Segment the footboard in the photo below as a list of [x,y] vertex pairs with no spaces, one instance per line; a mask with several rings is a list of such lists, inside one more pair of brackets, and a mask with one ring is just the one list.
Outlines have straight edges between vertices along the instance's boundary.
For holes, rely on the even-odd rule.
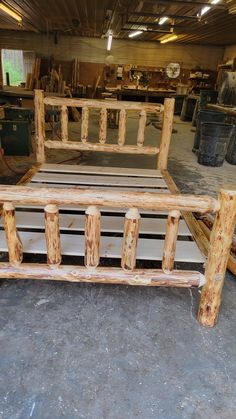
[[[198,316],[199,320],[202,324],[211,326],[215,323],[220,303],[220,298],[233,231],[236,211],[236,191],[225,189],[221,191],[219,200],[206,196],[200,196],[165,194],[146,192],[126,192],[73,188],[69,190],[61,188],[40,188],[0,185],[0,202],[3,206],[4,229],[8,247],[9,262],[0,264],[0,278],[45,279],[78,282],[94,282],[114,284],[178,287],[198,287],[204,284]],[[216,212],[216,219],[212,234],[208,259],[206,267],[205,276],[196,271],[175,270],[174,266],[176,246],[180,216],[180,211],[194,211],[199,213]],[[167,210],[168,214],[161,269],[136,269],[136,253],[139,237],[140,209],[145,209],[158,211]],[[47,253],[47,263],[25,263],[23,257],[24,247],[17,229],[15,214],[15,207],[21,205],[42,205],[44,209],[45,238]],[[85,207],[84,243],[84,265],[70,265],[62,264],[59,213],[59,209],[68,205],[75,208],[79,206]],[[100,267],[101,209],[112,207],[115,203],[118,208],[128,209],[124,218],[123,238],[120,256],[120,267]]]

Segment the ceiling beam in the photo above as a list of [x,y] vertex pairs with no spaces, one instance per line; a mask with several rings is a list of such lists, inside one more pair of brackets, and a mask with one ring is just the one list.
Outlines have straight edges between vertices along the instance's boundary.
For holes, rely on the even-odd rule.
[[156,13],[138,12],[130,12],[129,15],[132,16],[143,17],[158,18],[165,17],[167,14],[169,19],[180,19],[197,20],[195,21],[199,20],[199,17],[196,15],[183,15],[169,14],[168,12],[162,13]]
[[208,2],[198,1],[179,0],[148,0],[147,3],[151,3],[169,5],[169,6],[173,5],[188,6],[191,8],[197,7],[200,6],[211,6],[211,8],[226,9],[227,9],[227,6],[224,4],[212,4]]

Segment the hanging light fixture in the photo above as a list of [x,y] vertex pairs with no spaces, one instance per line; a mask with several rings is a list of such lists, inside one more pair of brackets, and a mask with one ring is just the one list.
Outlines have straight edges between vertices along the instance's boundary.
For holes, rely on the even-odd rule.
[[131,33],[128,35],[130,39],[131,38],[135,37],[143,33],[143,31],[142,30],[138,30],[136,31],[135,31]]
[[110,51],[112,47],[113,34],[111,30],[108,35],[107,47],[107,51]]
[[16,20],[19,22],[23,21],[22,20],[22,17],[10,8],[3,3],[0,3],[0,9]]
[[165,23],[169,18],[166,16],[162,17],[159,19],[159,20],[158,24],[161,25]]

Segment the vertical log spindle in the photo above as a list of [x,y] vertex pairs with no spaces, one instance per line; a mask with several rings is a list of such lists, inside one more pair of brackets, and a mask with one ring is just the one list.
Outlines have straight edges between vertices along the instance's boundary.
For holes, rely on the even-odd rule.
[[45,131],[45,119],[44,98],[44,91],[42,90],[35,90],[34,102],[35,108],[35,128],[36,150],[36,158],[38,163],[44,163],[45,161],[45,148],[44,144],[46,140]]
[[118,144],[119,146],[123,146],[125,142],[126,130],[126,111],[125,109],[121,109],[119,115],[119,120],[118,137]]
[[100,256],[100,245],[101,217],[100,212],[96,206],[89,206],[86,211],[85,228],[85,267],[92,267],[96,268],[99,264]]
[[221,189],[219,199],[220,203],[220,207],[219,211],[216,215],[210,238],[210,245],[207,262],[206,261],[205,276],[206,282],[202,289],[200,302],[198,312],[198,321],[204,326],[212,327],[216,324],[218,316],[221,300],[221,296],[230,250],[235,226],[236,214],[236,190],[232,187]]
[[164,102],[164,108],[163,121],[161,134],[160,145],[160,149],[158,157],[158,165],[157,165],[159,170],[167,170],[168,157],[170,144],[172,133],[173,119],[174,115],[174,111],[175,99],[173,98],[166,98]]
[[136,267],[136,257],[138,238],[139,234],[140,216],[139,212],[137,208],[130,208],[127,212],[125,216],[124,231],[122,247],[121,265],[123,269],[132,270]]
[[63,105],[61,108],[60,121],[61,119],[61,138],[62,142],[64,142],[68,141],[68,110],[67,106]]
[[102,108],[100,112],[99,125],[99,141],[102,145],[103,144],[106,142],[107,134],[107,110],[106,108]]
[[4,228],[5,231],[8,248],[9,256],[9,262],[13,264],[18,265],[22,262],[23,258],[23,247],[16,226],[15,212],[15,208],[13,204],[9,202],[5,202],[3,205]]
[[139,125],[137,139],[137,145],[138,147],[142,147],[144,143],[145,135],[145,130],[147,119],[147,115],[145,110],[142,110],[140,113],[139,121]]
[[82,110],[81,128],[81,139],[82,143],[86,143],[88,139],[89,125],[89,108],[87,107],[83,107]]
[[51,265],[59,265],[61,262],[61,246],[60,239],[59,216],[59,212],[58,207],[54,204],[47,204],[44,209],[45,227],[45,234],[47,250],[47,263]]
[[169,212],[167,222],[167,226],[164,244],[164,246],[162,264],[162,269],[165,273],[169,273],[173,271],[176,251],[176,244],[178,233],[179,224],[180,216],[180,211],[176,210],[173,210]]

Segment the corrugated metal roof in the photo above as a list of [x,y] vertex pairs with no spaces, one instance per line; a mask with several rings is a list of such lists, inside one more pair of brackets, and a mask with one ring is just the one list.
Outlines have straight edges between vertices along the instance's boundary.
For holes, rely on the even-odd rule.
[[[32,31],[48,33],[55,32],[71,35],[98,37],[106,35],[108,29],[112,29],[116,38],[128,38],[129,31],[145,26],[148,30],[136,39],[154,41],[159,41],[163,34],[156,31],[160,30],[169,31],[171,27],[178,36],[177,42],[184,43],[224,45],[236,43],[236,14],[232,14],[236,8],[235,0],[223,0],[204,15],[200,21],[196,18],[201,9],[207,1],[203,0],[129,0],[23,0],[8,0],[3,2],[11,7],[23,17],[22,27],[17,26],[16,22],[0,9],[0,28]],[[160,26],[156,20],[157,15],[175,16],[165,24]]]

